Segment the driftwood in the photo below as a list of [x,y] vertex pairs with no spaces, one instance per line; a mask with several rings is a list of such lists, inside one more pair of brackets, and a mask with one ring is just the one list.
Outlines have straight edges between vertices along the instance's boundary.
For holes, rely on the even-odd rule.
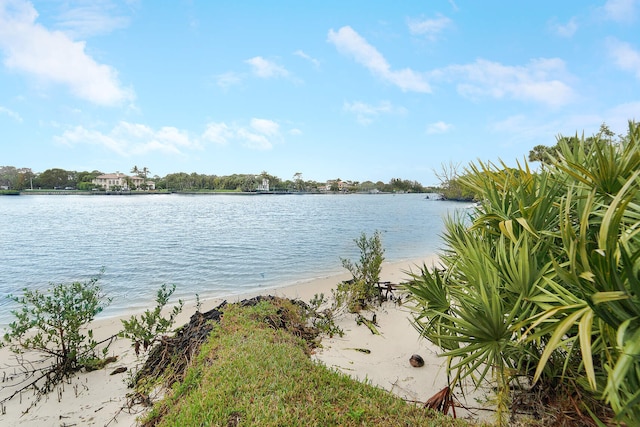
[[371,352],[371,350],[370,349],[362,348],[345,348],[348,350],[352,350],[366,354],[370,354]]
[[364,324],[368,327],[372,334],[376,335],[380,335],[380,332],[378,331],[375,319],[375,313],[373,320],[370,320],[359,314],[356,317],[356,323],[359,325]]
[[377,282],[376,286],[378,287],[380,294],[381,298],[385,301],[391,300],[391,301],[395,300],[394,291],[400,289],[400,285],[391,283],[390,281],[385,281],[383,282]]

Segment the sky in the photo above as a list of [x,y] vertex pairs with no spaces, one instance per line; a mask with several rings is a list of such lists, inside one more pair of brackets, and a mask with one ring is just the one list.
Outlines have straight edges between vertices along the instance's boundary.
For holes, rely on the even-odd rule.
[[0,0],[0,166],[28,167],[37,173],[52,168],[80,171],[130,172],[133,167],[148,168],[151,176],[181,172],[217,175],[269,173],[286,180],[301,172],[303,180],[388,181],[395,177],[433,186],[443,168],[463,168],[471,162],[523,162],[534,145],[555,145],[557,136],[593,135],[604,122],[617,134],[625,134],[629,120],[640,120],[640,0],[545,0],[524,2],[484,0],[345,1],[109,0]]

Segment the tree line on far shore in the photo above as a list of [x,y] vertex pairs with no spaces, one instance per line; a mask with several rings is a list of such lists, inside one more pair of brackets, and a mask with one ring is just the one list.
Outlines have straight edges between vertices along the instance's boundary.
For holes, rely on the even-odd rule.
[[[146,177],[149,172],[147,168],[139,169],[134,166],[131,173],[154,181],[156,190],[165,191],[211,191],[248,192],[255,191],[264,179],[268,179],[270,190],[288,192],[318,192],[322,191],[341,192],[406,192],[423,193],[440,191],[437,187],[424,186],[417,181],[395,178],[386,183],[367,181],[363,182],[337,179],[333,179],[326,182],[319,182],[312,180],[304,180],[301,173],[297,173],[290,179],[283,179],[263,171],[259,174],[235,174],[224,176],[181,172],[169,174],[163,177],[158,176]],[[105,172],[96,170],[90,171],[71,171],[59,168],[48,169],[40,173],[35,173],[29,168],[17,168],[13,166],[0,166],[0,188],[5,190],[54,189],[71,189],[89,191],[97,187],[92,181]]]

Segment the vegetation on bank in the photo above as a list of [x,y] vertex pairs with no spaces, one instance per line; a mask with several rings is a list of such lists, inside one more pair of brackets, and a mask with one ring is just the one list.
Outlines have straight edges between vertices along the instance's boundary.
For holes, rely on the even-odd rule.
[[[190,322],[171,334],[171,326],[182,306],[181,302],[163,318],[163,312],[174,289],[163,286],[158,292],[157,307],[123,322],[124,331],[119,335],[130,339],[138,352],[146,352],[146,362],[140,370],[131,374],[134,389],[128,398],[133,402],[152,403],[148,393],[169,386],[163,399],[153,403],[153,408],[143,421],[145,426],[246,425],[276,426],[280,425],[415,426],[456,427],[470,424],[435,412],[416,402],[407,402],[380,388],[358,381],[312,361],[309,355],[319,343],[318,335],[324,330],[315,326],[318,306],[276,297],[258,297],[235,304],[224,304],[202,315],[199,305]],[[86,283],[58,284],[44,292],[24,292],[24,296],[10,298],[21,307],[13,312],[18,319],[11,324],[5,340],[15,352],[36,351],[55,360],[49,369],[34,368],[25,361],[24,370],[27,381],[1,404],[32,387],[37,396],[32,405],[80,369],[100,369],[115,356],[101,361],[97,355],[98,344],[104,345],[103,358],[112,338],[97,344],[90,330],[83,332],[96,313],[107,303],[95,277]]]
[[470,188],[464,185],[462,180],[467,173],[466,171],[462,172],[460,170],[460,164],[455,164],[451,162],[448,164],[443,164],[440,171],[435,171],[436,177],[440,180],[439,192],[445,200],[459,201],[469,202],[477,200],[479,196]]
[[544,168],[534,173],[525,162],[516,168],[488,163],[472,164],[459,182],[478,196],[479,205],[469,218],[458,215],[446,220],[445,246],[442,258],[443,269],[431,271],[425,267],[407,285],[417,309],[415,325],[424,337],[440,347],[449,359],[449,371],[454,384],[466,377],[479,383],[490,381],[495,384],[499,422],[506,423],[509,412],[526,401],[531,403],[537,417],[555,425],[570,423],[585,425],[636,425],[640,419],[640,125],[631,121],[627,134],[616,139],[603,131],[590,138],[560,138],[555,149],[543,152]]
[[309,356],[310,344],[285,327],[277,327],[281,322],[287,325],[306,324],[301,308],[287,300],[278,300],[245,307],[236,304],[225,307],[220,322],[216,325],[194,364],[190,366],[183,380],[175,383],[169,395],[154,408],[143,424],[148,426],[239,425],[279,426],[284,425],[399,426],[462,426],[468,423],[434,413],[417,405],[408,403],[381,389],[358,381],[313,362]]

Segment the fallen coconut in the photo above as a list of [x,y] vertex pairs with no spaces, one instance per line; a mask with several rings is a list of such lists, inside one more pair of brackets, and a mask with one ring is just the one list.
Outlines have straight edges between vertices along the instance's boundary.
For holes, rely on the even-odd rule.
[[423,358],[419,355],[417,354],[413,354],[410,358],[409,363],[414,367],[423,367],[425,363]]

